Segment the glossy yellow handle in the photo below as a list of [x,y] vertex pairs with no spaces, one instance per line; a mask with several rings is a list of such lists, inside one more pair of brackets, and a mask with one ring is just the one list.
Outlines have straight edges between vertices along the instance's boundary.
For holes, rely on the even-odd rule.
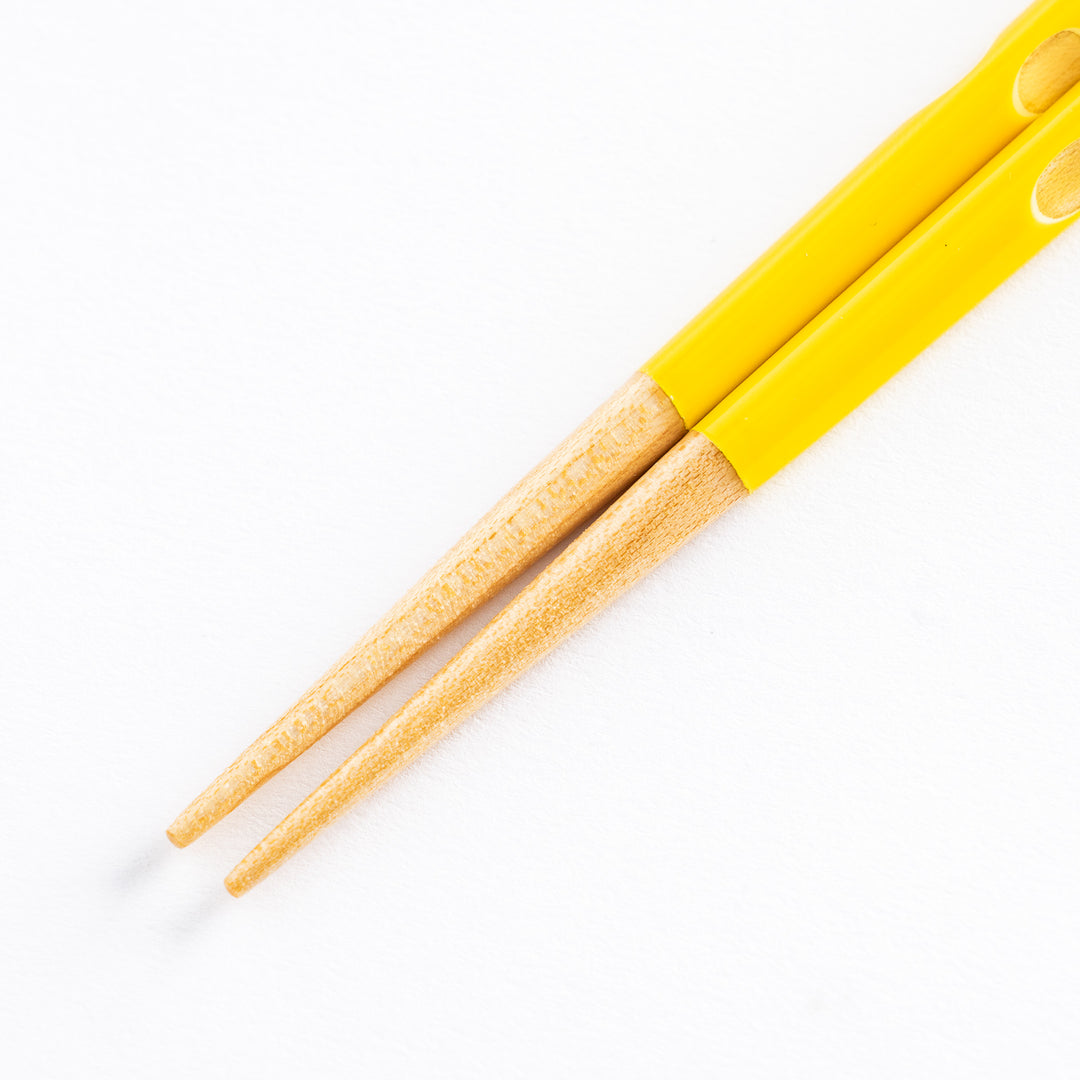
[[1072,90],[730,395],[698,427],[726,456],[749,489],[756,488],[827,431],[1080,216],[1080,85]]
[[[961,83],[902,127],[665,347],[643,369],[669,395],[687,425],[691,427],[1028,126],[1036,113],[1080,77],[1080,0],[1043,0],[1031,6],[997,41],[987,56]],[[1047,41],[1040,65],[1027,65],[1031,92],[1022,95],[1020,77],[1028,58]]]

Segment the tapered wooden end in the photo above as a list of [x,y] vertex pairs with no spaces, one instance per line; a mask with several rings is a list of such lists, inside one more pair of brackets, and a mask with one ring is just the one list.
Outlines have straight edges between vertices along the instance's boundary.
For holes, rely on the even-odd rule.
[[685,426],[671,401],[650,377],[638,373],[502,500],[284,716],[266,731],[176,819],[167,834],[180,848],[192,842],[239,805],[254,790],[308,748],[444,634],[622,492],[685,434]]
[[166,835],[172,844],[178,848],[185,848],[195,837],[188,835],[184,828],[181,818],[178,818],[166,831]]
[[225,885],[234,896],[242,894],[285,861],[356,800],[368,795],[615,598],[679,548],[688,539],[748,493],[727,458],[703,435],[693,431],[588,529],[343,764],[259,843],[229,875]]
[[252,771],[241,769],[251,749],[184,809],[167,829],[166,834],[173,844],[180,848],[184,848],[196,840],[230,812],[261,782],[255,777],[242,785],[235,782],[236,775]]
[[224,880],[226,890],[234,897],[238,898],[244,895],[251,887],[252,883],[247,883],[238,876],[239,867],[231,872]]

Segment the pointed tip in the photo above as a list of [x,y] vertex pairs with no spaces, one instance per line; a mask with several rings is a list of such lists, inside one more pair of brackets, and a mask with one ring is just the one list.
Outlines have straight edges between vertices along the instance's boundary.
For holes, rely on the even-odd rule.
[[166,831],[166,835],[170,842],[176,847],[182,849],[190,843],[192,838],[185,836],[180,826],[179,818]]
[[253,787],[239,792],[228,771],[219,777],[178,815],[166,831],[169,838],[177,847],[185,847],[201,837],[236,807]]
[[208,819],[206,814],[198,812],[200,800],[196,800],[178,815],[166,831],[167,838],[178,848],[184,848],[203,835],[213,823],[213,818]]
[[235,870],[224,878],[225,889],[234,897],[238,898],[248,891],[250,885],[245,883],[237,877]]

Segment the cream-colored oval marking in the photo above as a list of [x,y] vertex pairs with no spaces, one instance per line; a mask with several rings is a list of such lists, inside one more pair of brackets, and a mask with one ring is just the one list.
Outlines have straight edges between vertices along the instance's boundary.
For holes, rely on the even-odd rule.
[[1051,161],[1038,180],[1034,192],[1034,209],[1041,220],[1052,223],[1060,222],[1080,211],[1080,139],[1071,144]]
[[1080,31],[1064,30],[1047,39],[1030,54],[1019,72],[1015,88],[1015,98],[1018,109],[1030,115],[1038,115],[1047,110],[1080,80]]

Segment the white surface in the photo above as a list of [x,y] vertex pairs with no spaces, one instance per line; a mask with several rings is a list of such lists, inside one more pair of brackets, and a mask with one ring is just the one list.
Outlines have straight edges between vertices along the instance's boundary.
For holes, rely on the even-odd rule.
[[424,3],[39,3],[10,6],[3,36],[2,502],[3,798],[0,1063],[8,1077],[729,1077],[750,1078],[1075,1077],[1080,1046],[1080,760],[1076,544],[1080,499],[1080,230],[1067,236],[804,458],[241,902],[224,894],[223,873],[483,621],[472,622],[194,847],[179,853],[162,834],[171,817],[518,477],[895,125],[962,74],[1016,12],[1020,0],[908,0],[903,6],[835,1]]

